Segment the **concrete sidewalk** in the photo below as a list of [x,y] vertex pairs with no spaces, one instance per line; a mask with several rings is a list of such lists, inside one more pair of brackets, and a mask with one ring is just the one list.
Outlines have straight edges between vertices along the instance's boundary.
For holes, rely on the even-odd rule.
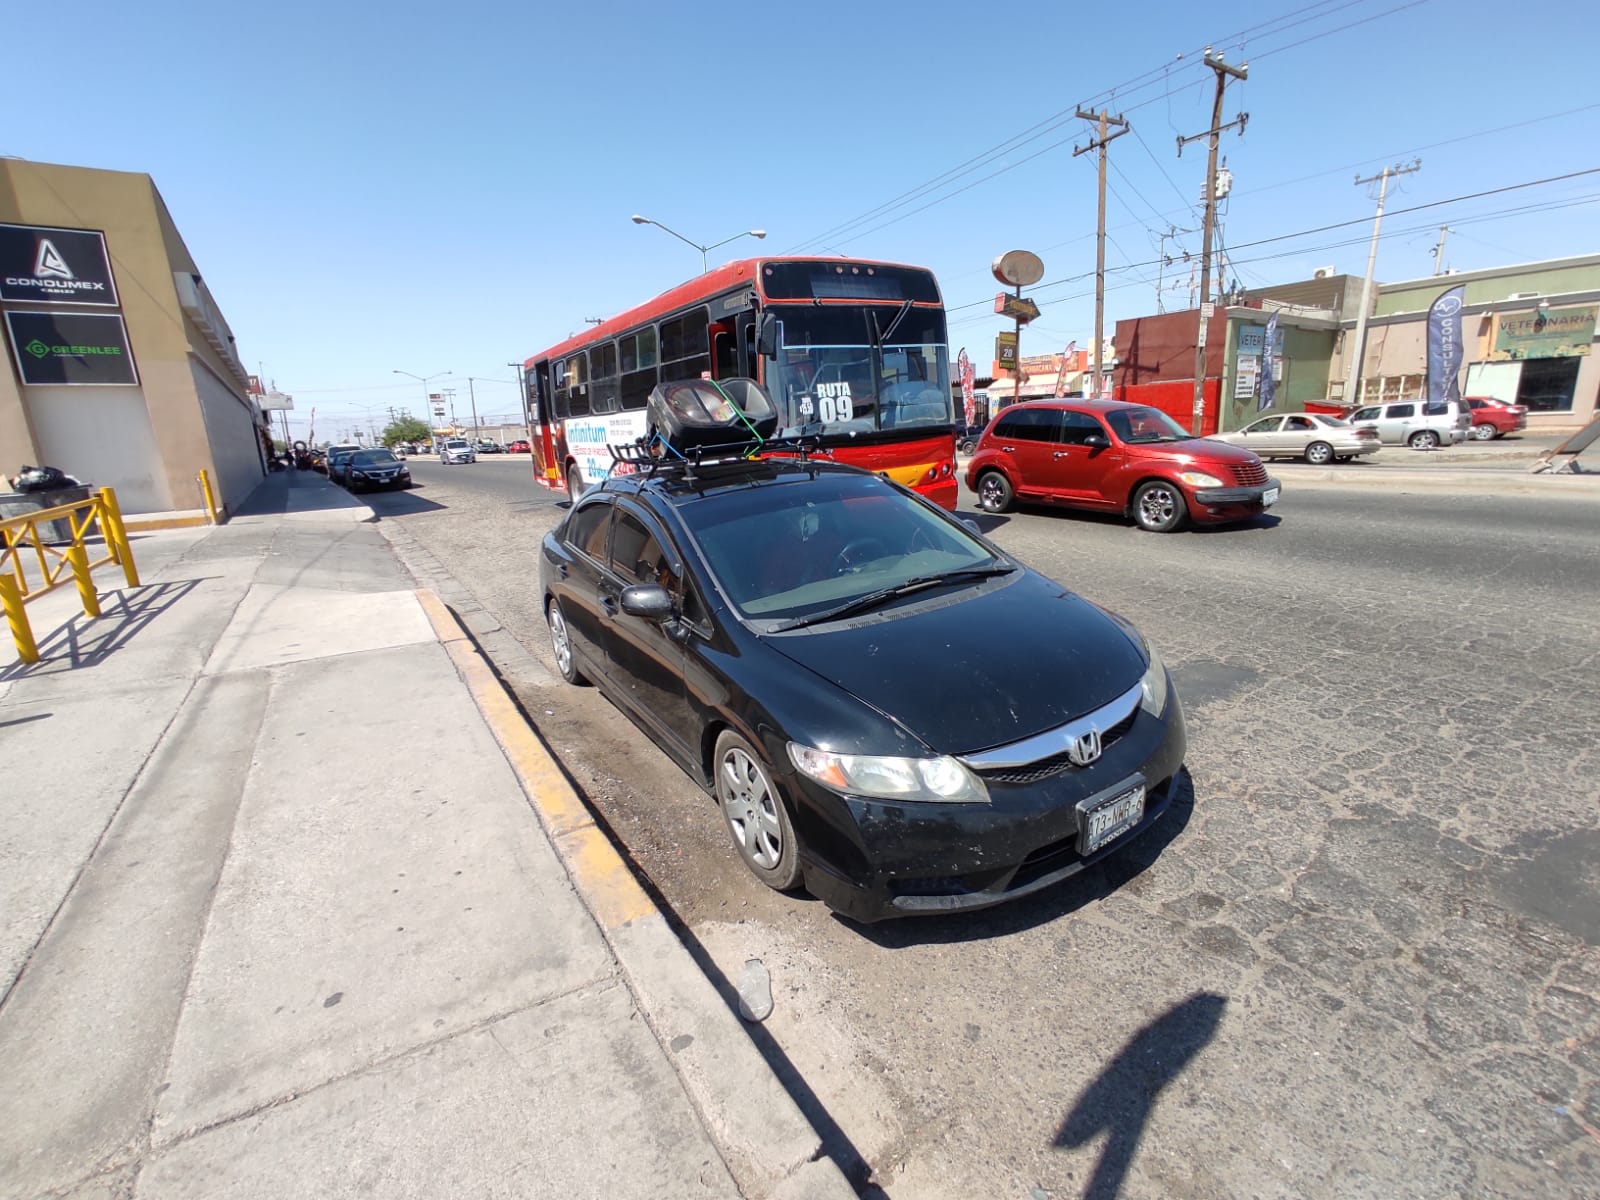
[[0,1197],[533,1197],[848,1197],[854,1194],[731,1011],[606,841],[449,611],[405,575],[364,507],[318,476],[275,473],[229,526],[138,535],[133,546],[145,587],[102,594],[103,618],[87,622],[60,593],[29,606],[43,661],[26,667],[0,645],[0,1063]]

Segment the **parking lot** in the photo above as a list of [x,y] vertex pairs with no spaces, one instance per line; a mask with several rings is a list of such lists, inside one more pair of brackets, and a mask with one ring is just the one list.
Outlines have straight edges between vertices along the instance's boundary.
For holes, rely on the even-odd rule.
[[[1050,893],[984,914],[858,927],[810,901],[771,894],[746,875],[709,799],[598,694],[555,679],[533,580],[537,540],[565,510],[528,484],[526,464],[504,459],[463,470],[417,461],[418,490],[371,500],[407,561],[468,614],[543,735],[715,975],[734,982],[752,957],[772,973],[775,1011],[754,1033],[866,1193],[902,1197],[1036,1196],[1383,1196],[1600,1194],[1600,1140],[1595,1140],[1600,922],[1593,900],[1600,859],[1595,823],[1597,583],[1591,502],[1506,495],[1290,488],[1272,516],[1250,527],[1156,537],[1109,519],[1030,512],[980,520],[995,540],[1029,564],[1133,620],[1163,649],[1189,713],[1189,788],[1159,828],[1126,854]],[[973,637],[1026,637],[1026,631],[974,630]]]

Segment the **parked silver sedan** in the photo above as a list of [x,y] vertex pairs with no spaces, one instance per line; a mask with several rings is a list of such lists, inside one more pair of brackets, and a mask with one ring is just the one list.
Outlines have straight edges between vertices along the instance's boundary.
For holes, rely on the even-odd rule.
[[1212,439],[1247,448],[1263,459],[1282,458],[1300,458],[1313,465],[1323,465],[1377,452],[1382,444],[1378,432],[1370,427],[1355,427],[1342,418],[1321,414],[1300,412],[1266,416],[1237,431],[1209,435]]

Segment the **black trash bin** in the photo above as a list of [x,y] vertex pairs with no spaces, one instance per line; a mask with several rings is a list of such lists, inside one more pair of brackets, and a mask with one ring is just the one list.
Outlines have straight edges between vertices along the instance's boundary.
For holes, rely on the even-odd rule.
[[[96,490],[88,486],[74,486],[47,491],[24,493],[0,492],[0,519],[27,515],[53,507],[88,500]],[[70,542],[72,538],[71,520],[65,516],[38,523],[40,539],[49,544],[60,544]]]

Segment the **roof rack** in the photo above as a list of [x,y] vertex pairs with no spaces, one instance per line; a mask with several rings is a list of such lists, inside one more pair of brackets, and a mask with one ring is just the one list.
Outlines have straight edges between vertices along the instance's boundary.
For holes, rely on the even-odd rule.
[[627,474],[661,475],[694,480],[697,474],[751,463],[764,454],[777,454],[807,460],[821,447],[817,436],[795,436],[751,441],[746,443],[701,446],[682,451],[659,437],[651,440],[640,438],[632,442],[608,445],[613,462],[612,474],[618,463],[628,466]]

